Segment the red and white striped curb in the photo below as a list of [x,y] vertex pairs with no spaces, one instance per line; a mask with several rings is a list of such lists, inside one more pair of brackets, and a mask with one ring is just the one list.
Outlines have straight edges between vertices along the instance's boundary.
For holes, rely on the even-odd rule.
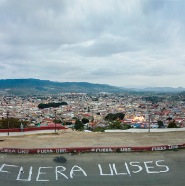
[[180,144],[182,145],[169,145],[155,146],[137,147],[82,147],[64,148],[35,148],[31,149],[17,148],[2,148],[0,149],[0,153],[19,154],[49,154],[56,153],[54,154],[67,153],[76,153],[95,152],[135,152],[154,151],[163,151],[168,150],[183,149],[185,148],[185,144]]
[[[56,130],[54,129],[59,130],[64,130],[69,129],[63,126],[56,126],[56,129],[54,126],[50,127],[46,126],[41,126],[43,127],[38,127],[24,128],[24,132],[37,131],[52,130]],[[4,133],[11,132],[11,133],[18,132],[22,133],[20,128],[12,128],[10,129],[0,129],[0,133]]]

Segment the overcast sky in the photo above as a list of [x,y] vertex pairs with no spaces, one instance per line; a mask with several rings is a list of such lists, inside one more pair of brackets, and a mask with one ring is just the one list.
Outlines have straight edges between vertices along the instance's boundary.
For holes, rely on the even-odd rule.
[[37,78],[47,80],[52,80],[62,82],[86,82],[106,84],[124,87],[149,86],[158,86],[185,87],[185,0],[0,0],[0,79],[25,78]]

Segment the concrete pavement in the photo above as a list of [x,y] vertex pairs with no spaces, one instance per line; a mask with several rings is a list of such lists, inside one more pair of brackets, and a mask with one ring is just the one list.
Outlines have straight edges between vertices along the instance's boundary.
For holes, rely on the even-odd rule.
[[183,186],[185,182],[184,169],[185,171],[185,150],[180,151],[170,151],[147,153],[94,153],[79,154],[78,156],[72,156],[68,154],[51,154],[47,156],[43,154],[31,155],[21,155],[16,156],[0,154],[0,178],[2,186],[43,186],[78,186],[119,186],[123,185],[132,186]]

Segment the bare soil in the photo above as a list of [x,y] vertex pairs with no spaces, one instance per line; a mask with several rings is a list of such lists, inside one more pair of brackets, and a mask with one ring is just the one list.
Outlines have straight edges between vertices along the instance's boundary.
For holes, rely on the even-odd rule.
[[91,132],[81,132],[69,130],[64,130],[57,133],[45,134],[39,134],[19,136],[12,136],[0,137],[0,148],[56,148],[79,147],[116,147],[114,146],[121,147],[128,147],[147,146],[170,145],[179,145],[185,143],[185,131],[177,132],[151,133],[153,132],[147,133],[127,133],[115,132],[111,133]]

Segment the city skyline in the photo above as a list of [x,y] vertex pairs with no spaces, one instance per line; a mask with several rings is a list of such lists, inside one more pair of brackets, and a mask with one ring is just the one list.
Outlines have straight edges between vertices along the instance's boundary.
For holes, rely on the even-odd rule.
[[177,0],[105,0],[99,1],[71,0],[73,1],[63,0],[40,0],[24,1],[18,0],[14,1],[6,0],[0,0],[0,67],[1,79],[11,79],[32,78],[62,82],[86,82],[112,85],[122,87],[185,87],[185,56],[184,52],[185,44],[185,1]]

